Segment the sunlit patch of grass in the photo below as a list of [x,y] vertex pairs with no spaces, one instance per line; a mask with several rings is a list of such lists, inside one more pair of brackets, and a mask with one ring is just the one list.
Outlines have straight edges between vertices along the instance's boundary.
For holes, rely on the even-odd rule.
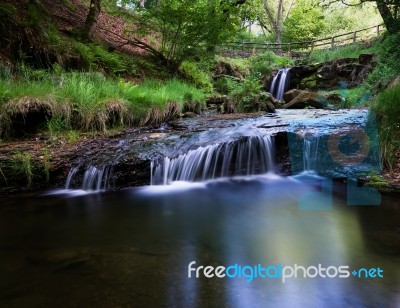
[[357,58],[360,54],[365,53],[376,53],[379,49],[378,44],[366,45],[357,43],[353,44],[344,46],[340,46],[332,48],[319,50],[314,50],[310,55],[309,62],[317,63],[329,61],[336,59],[345,58]]
[[183,109],[194,109],[198,111],[205,105],[205,94],[193,86],[177,79],[173,79],[163,82],[156,80],[146,80],[142,83],[137,84],[119,79],[107,78],[99,73],[83,73],[75,72],[67,73],[63,72],[55,76],[42,77],[38,80],[20,79],[8,80],[0,78],[0,90],[4,90],[0,95],[0,134],[5,135],[9,134],[10,116],[15,112],[22,112],[24,108],[28,108],[33,101],[49,111],[51,118],[48,122],[47,128],[53,135],[61,131],[77,130],[82,131],[99,131],[105,133],[107,129],[117,126],[131,125],[158,124],[179,115]]

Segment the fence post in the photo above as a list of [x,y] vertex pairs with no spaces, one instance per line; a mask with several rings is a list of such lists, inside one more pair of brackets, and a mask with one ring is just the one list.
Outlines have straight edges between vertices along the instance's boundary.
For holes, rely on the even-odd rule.
[[353,34],[353,43],[356,43],[356,38],[357,34],[356,30]]
[[332,49],[335,45],[335,37],[332,37],[331,42],[331,47]]
[[380,25],[377,25],[377,36],[381,35],[380,34]]

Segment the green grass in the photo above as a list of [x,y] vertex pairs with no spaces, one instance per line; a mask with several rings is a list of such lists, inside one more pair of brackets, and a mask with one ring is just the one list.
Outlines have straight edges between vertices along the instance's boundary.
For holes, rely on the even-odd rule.
[[394,87],[396,88],[386,90],[379,95],[377,102],[373,105],[372,109],[376,114],[378,122],[378,126],[380,135],[381,150],[382,154],[382,159],[385,165],[392,171],[397,159],[397,153],[400,146],[400,86]]
[[248,71],[250,67],[250,65],[248,59],[242,58],[232,58],[220,56],[216,56],[215,59],[216,63],[219,62],[224,62],[229,64],[234,68],[239,71],[243,72],[245,75]]
[[357,44],[353,44],[345,46],[341,46],[328,49],[319,50],[315,50],[311,53],[309,58],[309,62],[314,63],[319,63],[341,58],[357,58],[360,54],[365,53],[374,53],[378,52],[379,48],[379,44],[374,44],[370,46],[365,45],[356,43]]
[[52,117],[48,124],[48,130],[52,133],[75,130],[84,131],[98,131],[105,132],[109,128],[121,125],[125,126],[134,125],[158,124],[180,114],[182,110],[193,105],[202,106],[205,101],[205,94],[193,86],[177,79],[173,79],[163,82],[155,80],[147,80],[139,84],[118,79],[107,78],[100,73],[64,72],[56,75],[48,74],[42,78],[33,80],[28,78],[0,78],[0,116],[2,120],[0,126],[0,135],[6,135],[9,129],[11,114],[28,112],[29,104],[35,103],[44,105],[51,110]]
[[249,63],[249,67],[252,75],[269,76],[274,70],[283,68],[284,67],[288,67],[294,65],[294,61],[292,59],[276,55],[272,51],[268,51],[251,57],[248,59]]
[[13,155],[13,168],[16,173],[25,177],[27,181],[27,188],[31,188],[32,185],[33,175],[31,160],[31,154],[27,152],[19,152]]

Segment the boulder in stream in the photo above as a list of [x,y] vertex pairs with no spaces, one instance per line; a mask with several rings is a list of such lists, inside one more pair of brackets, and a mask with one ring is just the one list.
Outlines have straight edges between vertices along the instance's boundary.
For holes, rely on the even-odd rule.
[[285,94],[287,99],[290,100],[282,107],[285,109],[303,109],[307,107],[311,107],[319,109],[326,107],[325,98],[322,97],[315,92],[312,92],[304,90],[292,90]]

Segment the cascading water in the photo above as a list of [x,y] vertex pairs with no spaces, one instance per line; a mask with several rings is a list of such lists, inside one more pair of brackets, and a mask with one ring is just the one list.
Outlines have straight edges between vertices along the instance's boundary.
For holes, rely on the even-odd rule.
[[[112,174],[112,166],[106,165],[99,167],[94,166],[90,165],[84,172],[80,189],[87,191],[96,191],[105,190],[109,188],[110,184],[109,182]],[[71,169],[68,175],[65,187],[65,189],[71,189],[73,185],[72,184],[74,178],[79,170],[78,166]]]
[[216,144],[198,148],[187,153],[174,158],[165,157],[160,163],[152,164],[151,177],[151,184],[155,185],[160,184],[166,185],[174,181],[202,181],[222,177],[238,175],[249,175],[266,173],[275,171],[274,156],[274,148],[271,136],[252,136],[250,137],[245,137],[237,141],[228,143]]
[[312,138],[305,138],[303,141],[303,170],[307,172],[308,171],[316,171],[318,158],[319,137],[314,137]]
[[282,100],[284,94],[287,90],[289,86],[290,78],[290,68],[283,68],[285,69],[280,69],[276,75],[274,77],[272,81],[270,89],[270,93],[278,100]]

